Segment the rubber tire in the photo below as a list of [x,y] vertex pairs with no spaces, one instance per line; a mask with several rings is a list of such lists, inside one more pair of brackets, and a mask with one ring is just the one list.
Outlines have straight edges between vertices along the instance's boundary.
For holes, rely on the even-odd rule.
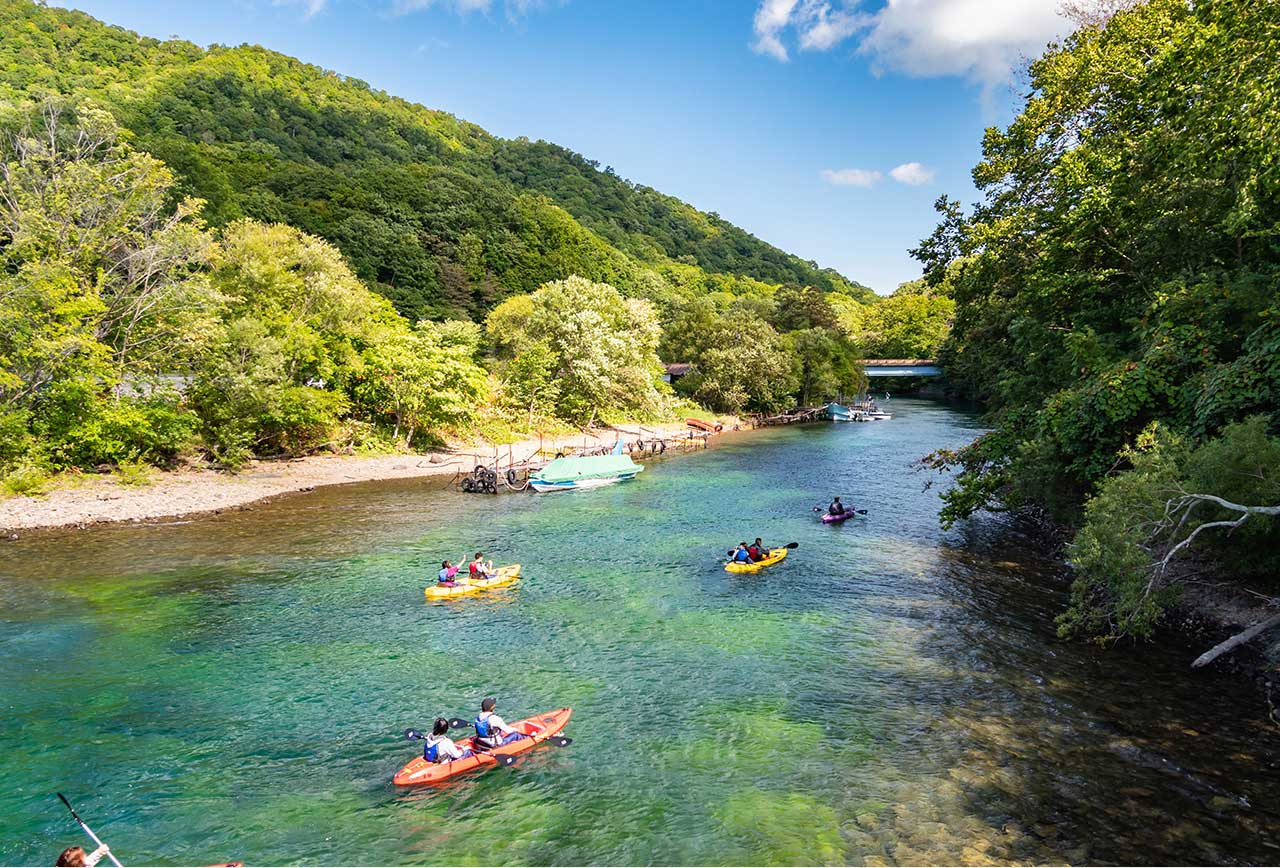
[[513,487],[518,484],[518,473],[512,468],[507,470],[505,476],[507,484]]
[[464,477],[461,482],[461,487],[463,492],[472,493],[476,491],[476,484],[472,477]]

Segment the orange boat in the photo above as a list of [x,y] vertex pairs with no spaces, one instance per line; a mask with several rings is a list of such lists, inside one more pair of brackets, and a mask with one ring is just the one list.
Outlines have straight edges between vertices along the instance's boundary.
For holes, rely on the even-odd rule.
[[723,429],[720,424],[706,422],[702,420],[689,417],[686,421],[687,426],[696,430],[707,433],[716,433]]
[[[526,752],[562,730],[572,714],[572,708],[562,708],[510,723],[511,728],[533,737],[521,740],[486,753],[478,753],[462,759],[438,763],[432,763],[419,756],[400,769],[393,778],[393,784],[400,786],[413,786],[437,784],[456,776],[478,768],[489,768],[497,765],[498,761],[495,756],[512,756]],[[473,748],[473,736],[455,742],[462,749]]]

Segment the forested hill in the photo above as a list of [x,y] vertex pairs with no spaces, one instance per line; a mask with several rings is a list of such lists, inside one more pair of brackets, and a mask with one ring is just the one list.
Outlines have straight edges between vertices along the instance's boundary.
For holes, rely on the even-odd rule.
[[0,0],[0,100],[34,102],[52,94],[107,107],[136,137],[136,145],[163,160],[180,175],[180,192],[207,200],[204,218],[217,227],[242,217],[290,224],[336,243],[361,277],[410,317],[481,316],[502,298],[575,273],[666,304],[722,289],[737,294],[789,282],[870,298],[870,289],[772,246],[725,221],[644,186],[634,185],[579,155],[549,143],[499,139],[473,124],[373,89],[364,83],[256,46],[202,48],[181,40],[160,41],[104,24],[85,14],[14,0]]

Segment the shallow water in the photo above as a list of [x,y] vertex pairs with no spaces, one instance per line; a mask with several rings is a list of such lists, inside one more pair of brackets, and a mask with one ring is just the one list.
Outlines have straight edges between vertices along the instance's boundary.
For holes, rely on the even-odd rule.
[[[589,492],[540,496],[468,497],[417,480],[345,486],[190,522],[33,534],[0,546],[0,760],[0,863],[45,863],[82,838],[52,794],[63,790],[126,864],[198,864],[235,858],[251,864],[705,864],[1070,862],[1157,864],[1280,862],[1280,741],[1249,688],[1186,670],[1194,650],[1156,645],[1105,651],[1054,640],[1052,618],[1063,603],[1063,578],[1008,521],[991,517],[945,533],[936,525],[937,493],[908,463],[933,448],[962,445],[979,432],[970,414],[928,401],[892,400],[892,422],[783,428],[730,437],[708,451],[651,464],[636,481]],[[389,778],[418,749],[399,734],[440,714],[469,716],[490,692],[507,720],[566,704],[574,707],[570,748],[543,747],[511,770],[495,769],[434,790],[397,790]],[[441,561],[479,549],[524,565],[525,578],[515,589],[444,604],[425,604],[420,590]],[[725,574],[719,557],[733,542],[763,534],[768,542],[800,542],[784,563],[756,576]],[[848,492],[870,515],[828,528],[809,510],[835,492]]]

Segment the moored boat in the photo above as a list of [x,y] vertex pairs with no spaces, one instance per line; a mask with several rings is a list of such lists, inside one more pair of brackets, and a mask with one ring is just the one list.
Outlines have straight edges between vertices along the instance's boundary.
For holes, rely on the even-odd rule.
[[611,454],[600,456],[566,457],[556,459],[529,477],[529,481],[535,491],[543,493],[593,488],[631,479],[645,468],[622,453],[622,444],[620,440]]
[[832,421],[845,422],[854,421],[854,415],[850,408],[835,402],[832,402],[825,406],[823,410],[825,417]]

